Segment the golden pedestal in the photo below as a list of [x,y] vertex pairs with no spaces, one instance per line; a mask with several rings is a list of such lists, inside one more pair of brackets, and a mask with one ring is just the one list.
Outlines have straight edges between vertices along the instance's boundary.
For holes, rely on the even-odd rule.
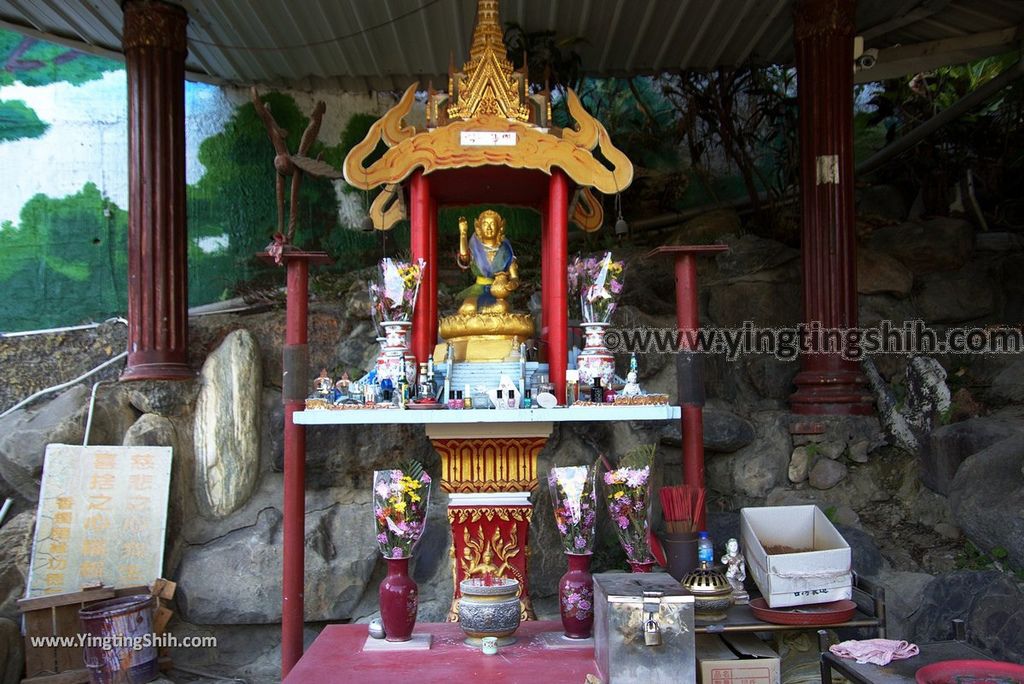
[[[514,351],[518,352],[518,345],[534,336],[534,326],[532,317],[527,314],[503,313],[505,314],[457,314],[443,318],[439,322],[439,335],[453,346],[454,361],[479,361],[484,362],[503,361]],[[434,353],[435,361],[443,362],[445,345],[438,345]],[[440,349],[441,356],[437,357]]]

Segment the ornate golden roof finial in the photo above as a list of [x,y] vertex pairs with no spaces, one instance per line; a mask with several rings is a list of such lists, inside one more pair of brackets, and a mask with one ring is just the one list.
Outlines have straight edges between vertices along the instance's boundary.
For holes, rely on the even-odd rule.
[[449,118],[466,120],[482,115],[494,115],[522,121],[529,121],[530,109],[524,102],[523,76],[515,72],[511,63],[507,58],[499,18],[499,0],[477,0],[477,19],[470,51],[470,59],[464,65],[461,73],[456,74],[450,94],[452,102],[448,109]]

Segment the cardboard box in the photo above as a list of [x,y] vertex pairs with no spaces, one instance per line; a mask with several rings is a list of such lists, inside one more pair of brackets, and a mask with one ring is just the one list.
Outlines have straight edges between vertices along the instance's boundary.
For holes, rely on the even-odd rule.
[[[831,602],[852,597],[851,548],[820,509],[813,505],[748,508],[741,509],[741,543],[748,569],[769,607],[773,608]],[[809,549],[801,552],[777,553],[779,548]]]
[[780,684],[780,659],[777,653],[766,644],[752,634],[737,634],[717,635],[703,634],[696,636],[696,641],[699,675],[701,684]]

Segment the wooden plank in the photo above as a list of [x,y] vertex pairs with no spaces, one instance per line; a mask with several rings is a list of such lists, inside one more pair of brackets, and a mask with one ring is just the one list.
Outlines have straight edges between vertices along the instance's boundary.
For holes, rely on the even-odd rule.
[[31,646],[31,637],[40,636],[53,636],[53,618],[50,610],[30,612],[24,616],[26,637],[24,638],[26,671],[27,676],[37,675],[41,673],[57,673],[55,648]]
[[82,669],[57,674],[36,676],[21,680],[21,684],[86,684],[90,681],[88,670]]
[[34,598],[19,599],[17,603],[20,614],[21,613],[58,606],[77,604],[115,597],[115,591],[111,588],[99,586],[98,587],[88,588],[81,591],[68,593],[47,595]]
[[[55,631],[58,636],[68,636],[73,637],[83,631],[81,627],[78,614],[81,605],[55,607],[53,610],[55,614],[54,622],[55,626]],[[82,669],[85,665],[82,647],[76,645],[65,647],[56,648],[57,672],[62,673]]]
[[173,599],[176,589],[176,583],[170,580],[161,578],[156,580],[151,591],[152,594],[157,596],[162,599],[169,600]]
[[174,614],[172,611],[162,606],[157,608],[153,621],[153,633],[159,635],[164,634],[166,630],[167,625]]

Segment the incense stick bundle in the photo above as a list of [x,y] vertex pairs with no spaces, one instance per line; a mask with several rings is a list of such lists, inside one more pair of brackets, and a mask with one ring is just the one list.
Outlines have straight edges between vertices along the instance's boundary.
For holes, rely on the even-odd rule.
[[659,492],[666,529],[670,533],[696,532],[697,522],[701,517],[705,504],[705,489],[694,485],[684,484],[680,485],[662,487]]

